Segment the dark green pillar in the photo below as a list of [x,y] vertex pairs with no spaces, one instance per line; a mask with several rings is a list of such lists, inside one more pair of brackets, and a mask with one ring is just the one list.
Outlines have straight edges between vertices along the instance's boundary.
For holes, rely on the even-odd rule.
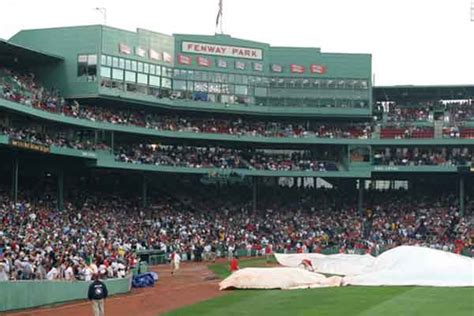
[[13,161],[12,170],[12,198],[15,204],[18,202],[18,182],[19,168],[19,164],[18,157],[15,156]]
[[113,155],[114,152],[114,131],[111,131],[111,151]]
[[57,191],[58,209],[59,211],[63,211],[64,207],[64,172],[62,169],[57,171]]
[[252,200],[253,212],[256,213],[257,209],[257,193],[258,177],[254,176],[253,179],[253,189]]
[[147,179],[145,174],[143,174],[142,181],[142,207],[145,208],[147,207]]
[[359,179],[359,183],[358,198],[358,211],[361,216],[363,213],[363,195],[365,183],[365,180],[363,179]]
[[463,216],[465,211],[465,185],[464,176],[461,175],[459,179],[459,211],[461,216]]

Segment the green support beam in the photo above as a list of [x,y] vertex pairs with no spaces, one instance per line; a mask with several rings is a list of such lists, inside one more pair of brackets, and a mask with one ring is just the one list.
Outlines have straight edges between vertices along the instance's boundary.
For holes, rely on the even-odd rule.
[[363,179],[359,179],[358,181],[359,185],[358,192],[358,211],[361,216],[363,213],[363,195],[365,184],[365,180]]
[[58,205],[58,209],[59,211],[63,211],[64,209],[64,172],[61,168],[57,173],[57,193]]
[[145,208],[147,207],[147,180],[146,175],[147,174],[143,173],[142,180],[142,207]]
[[459,211],[461,216],[463,216],[465,211],[465,184],[464,177],[462,174],[459,179]]
[[15,204],[18,202],[18,184],[19,166],[19,162],[18,157],[15,156],[13,161],[12,172],[12,198]]

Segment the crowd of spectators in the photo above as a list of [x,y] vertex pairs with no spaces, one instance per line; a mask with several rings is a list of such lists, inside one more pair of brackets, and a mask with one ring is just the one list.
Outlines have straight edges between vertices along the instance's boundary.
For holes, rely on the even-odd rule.
[[402,244],[415,244],[456,252],[472,246],[470,235],[473,231],[469,224],[471,217],[459,215],[452,197],[415,198],[409,201],[407,192],[384,193],[375,198],[363,214],[358,213],[352,203],[342,203],[341,209],[335,210],[324,199],[314,200],[307,197],[288,202],[286,194],[263,198],[256,212],[245,199],[230,195],[232,189],[211,198],[200,187],[195,194],[156,199],[146,208],[139,208],[133,199],[105,194],[87,194],[66,203],[64,211],[58,211],[52,198],[48,195],[27,199],[22,197],[16,205],[10,200],[4,191],[0,196],[0,281],[37,279],[90,280],[91,275],[98,273],[104,278],[124,277],[137,263],[136,250],[153,249],[168,253],[176,249],[189,260],[213,250],[219,255],[237,250],[260,251],[269,243],[275,251],[317,252],[332,247],[344,252],[375,252]]
[[66,132],[56,131],[40,131],[40,128],[30,127],[21,128],[15,127],[7,127],[0,125],[0,134],[7,135],[13,140],[23,141],[28,143],[46,146],[48,147],[53,145],[59,147],[64,147],[74,149],[93,151],[98,149],[103,150],[109,149],[107,145],[102,143],[98,143],[94,144],[94,142],[90,140],[90,137],[84,137],[79,132],[75,135],[67,137]]
[[474,162],[473,155],[473,148],[466,147],[460,148],[452,148],[446,147],[434,149],[435,148],[421,148],[417,147],[411,148],[396,148],[389,147],[381,149],[375,149],[374,154],[374,164],[377,165],[411,166],[430,165],[456,166],[469,164]]
[[337,163],[331,161],[327,161],[313,158],[309,152],[305,151],[295,151],[284,153],[273,153],[272,151],[231,149],[230,148],[212,147],[170,146],[153,144],[141,144],[133,146],[121,146],[116,156],[116,160],[121,162],[170,166],[198,168],[219,168],[224,169],[233,168],[282,171],[338,171]]
[[447,105],[447,108],[452,122],[457,123],[455,122],[466,121],[470,121],[474,120],[474,105],[472,100],[468,102],[463,102],[451,103]]

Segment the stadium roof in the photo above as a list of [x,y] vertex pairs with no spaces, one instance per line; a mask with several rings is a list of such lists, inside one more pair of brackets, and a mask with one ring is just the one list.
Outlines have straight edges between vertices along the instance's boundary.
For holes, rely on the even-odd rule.
[[49,54],[36,50],[28,48],[0,39],[0,64],[2,65],[27,67],[27,66],[40,64],[47,63],[52,63],[57,62],[65,60],[61,57]]
[[399,85],[401,86],[381,86],[373,87],[373,97],[374,101],[393,101],[397,102],[404,101],[420,101],[443,100],[449,100],[472,99],[474,98],[474,85],[454,85],[432,86]]

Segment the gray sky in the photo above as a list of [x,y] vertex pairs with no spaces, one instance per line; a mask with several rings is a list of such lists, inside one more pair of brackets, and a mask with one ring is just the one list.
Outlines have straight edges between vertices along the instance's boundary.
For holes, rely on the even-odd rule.
[[[474,84],[474,22],[470,22],[470,0],[234,0],[224,0],[224,32],[234,37],[265,42],[277,46],[292,46],[321,47],[323,52],[338,52],[371,53],[373,57],[373,71],[376,85],[413,84]],[[132,30],[138,27],[164,33],[214,34],[218,0],[71,0],[1,0],[0,38],[8,39],[21,29],[93,24],[102,23],[102,16],[93,9],[97,7],[107,7],[107,25]]]

